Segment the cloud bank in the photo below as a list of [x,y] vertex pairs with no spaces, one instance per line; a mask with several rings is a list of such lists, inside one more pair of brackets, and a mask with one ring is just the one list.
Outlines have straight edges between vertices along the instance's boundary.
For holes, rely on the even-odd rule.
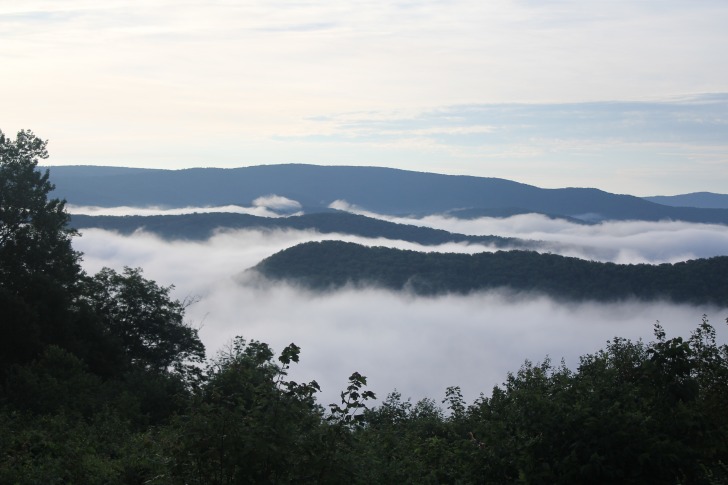
[[197,213],[231,213],[248,214],[263,217],[281,217],[280,211],[286,215],[297,215],[301,205],[298,201],[292,200],[282,196],[272,194],[267,196],[256,198],[252,207],[248,207],[236,205],[174,208],[170,208],[151,206],[140,207],[124,206],[109,207],[89,206],[83,206],[67,204],[66,208],[69,213],[96,216],[124,216],[137,215],[141,216],[164,215],[179,215]]
[[420,218],[408,217],[394,217],[366,211],[340,200],[332,204],[333,208],[401,224],[409,224],[445,230],[450,232],[472,235],[494,235],[542,241],[550,244],[544,251],[591,260],[626,264],[635,263],[671,263],[693,259],[724,255],[728,246],[728,225],[700,224],[677,221],[609,221],[590,225],[573,223],[563,219],[553,219],[539,214],[526,214],[503,218],[486,217],[474,219],[466,219],[437,215]]
[[[504,381],[507,371],[516,371],[526,358],[537,362],[549,356],[557,362],[563,357],[570,367],[578,366],[578,356],[602,348],[607,340],[615,336],[651,339],[653,324],[659,319],[670,335],[686,335],[697,326],[703,313],[707,313],[718,330],[720,340],[727,336],[722,322],[728,315],[728,309],[657,303],[624,302],[620,304],[558,304],[546,298],[490,292],[470,295],[424,298],[372,289],[348,289],[326,294],[315,294],[284,284],[259,284],[253,275],[240,272],[277,251],[302,241],[333,238],[312,232],[296,231],[222,231],[206,242],[167,242],[142,232],[126,237],[92,228],[74,241],[75,248],[85,253],[83,267],[92,273],[106,265],[120,270],[124,265],[144,267],[145,275],[163,285],[175,284],[174,296],[181,299],[195,297],[200,300],[188,308],[188,322],[197,327],[211,357],[237,335],[267,342],[278,352],[293,341],[302,348],[301,362],[293,371],[292,378],[302,380],[316,379],[323,387],[320,403],[334,402],[351,372],[358,371],[369,377],[370,386],[381,398],[396,388],[406,397],[441,399],[447,386],[460,385],[469,401]],[[387,243],[348,236],[343,239],[370,244]],[[447,249],[473,250],[465,246],[452,246]]]

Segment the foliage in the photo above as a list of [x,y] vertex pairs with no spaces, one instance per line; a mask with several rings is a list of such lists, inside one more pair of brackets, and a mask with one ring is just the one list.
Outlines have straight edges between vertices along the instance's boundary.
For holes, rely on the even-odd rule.
[[79,269],[80,255],[71,248],[71,238],[77,233],[68,227],[64,201],[48,198],[53,187],[46,172],[37,171],[38,160],[47,157],[46,143],[28,131],[21,131],[14,142],[0,132],[0,305],[2,309],[0,353],[0,483],[107,483],[125,481],[133,483],[151,479],[164,463],[136,453],[140,450],[159,447],[156,437],[147,448],[139,443],[155,435],[153,426],[160,426],[189,405],[190,388],[205,353],[195,331],[183,323],[184,305],[169,298],[169,290],[141,277],[141,270],[126,270],[122,276],[108,269],[91,278]]
[[201,364],[204,358],[204,347],[200,341],[196,330],[184,323],[184,304],[176,300],[171,300],[169,294],[173,287],[160,287],[153,281],[142,278],[142,269],[125,267],[122,275],[109,268],[104,268],[93,277],[87,280],[84,294],[85,300],[94,310],[111,336],[115,338],[123,349],[129,362],[133,365],[150,371],[163,372],[171,369],[186,376],[197,373],[197,364]]
[[299,361],[299,348],[292,344],[284,349],[279,358],[280,366],[273,361],[273,351],[264,343],[237,338],[227,352],[221,353],[208,369],[206,382],[188,414],[179,416],[173,425],[177,445],[171,450],[175,460],[174,475],[187,483],[213,484],[232,483],[280,483],[294,481],[314,482],[318,476],[320,444],[321,410],[316,404],[313,396],[319,389],[317,382],[299,383],[285,379],[290,363]]
[[70,243],[75,231],[66,226],[69,217],[65,212],[65,202],[57,199],[47,199],[54,187],[49,180],[49,171],[42,173],[37,170],[38,160],[47,158],[46,142],[37,137],[30,131],[20,131],[15,141],[8,139],[0,130],[0,282],[3,287],[16,291],[22,290],[29,278],[42,274],[52,278],[62,285],[71,285],[78,274],[78,254],[72,250]]
[[100,412],[85,420],[62,412],[40,415],[29,415],[18,410],[0,408],[0,483],[23,485],[61,483],[84,484],[107,484],[112,483],[161,485],[175,483],[168,479],[168,459],[163,449],[165,444],[164,437],[152,429],[136,433],[129,424],[114,413]]
[[[728,416],[725,412],[707,412],[706,405],[710,402],[715,382],[711,376],[728,370],[727,349],[709,338],[712,329],[706,319],[687,342],[680,337],[666,339],[659,326],[656,332],[657,341],[649,344],[616,338],[602,351],[582,357],[578,370],[574,373],[563,367],[553,368],[548,360],[538,366],[527,362],[517,373],[509,375],[504,388],[494,389],[492,396],[483,400],[471,409],[475,417],[474,427],[491,456],[490,465],[498,465],[493,471],[503,480],[521,480],[528,483],[700,483],[705,477],[704,468],[717,469],[727,460]],[[714,360],[696,356],[700,348],[703,356],[712,355]]]
[[367,409],[366,401],[370,399],[376,399],[374,392],[368,390],[362,391],[363,386],[367,384],[366,377],[356,372],[349,377],[349,384],[346,389],[340,393],[341,400],[340,404],[333,403],[329,405],[330,410],[330,414],[327,419],[331,422],[346,426],[353,426],[362,422],[365,417],[361,414],[357,414],[358,411]]
[[47,158],[46,143],[29,131],[20,131],[14,141],[0,131],[0,306],[7,317],[3,318],[3,337],[0,341],[0,374],[14,362],[31,360],[41,352],[44,345],[50,343],[63,343],[72,323],[66,312],[74,296],[74,287],[80,274],[78,262],[79,256],[71,247],[71,238],[76,232],[66,226],[69,217],[64,211],[65,202],[57,199],[48,199],[48,195],[53,189],[48,172],[42,173],[36,170],[39,159]]

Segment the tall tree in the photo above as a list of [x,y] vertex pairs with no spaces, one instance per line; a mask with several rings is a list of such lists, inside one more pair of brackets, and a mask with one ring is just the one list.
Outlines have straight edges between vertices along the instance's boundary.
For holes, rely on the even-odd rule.
[[65,210],[65,201],[48,197],[54,186],[50,183],[48,170],[42,172],[37,169],[38,161],[47,158],[46,142],[29,131],[21,130],[14,141],[0,131],[0,305],[4,313],[0,354],[0,371],[10,362],[28,360],[38,354],[43,343],[56,342],[69,333],[63,329],[64,314],[72,302],[74,287],[80,274],[79,255],[71,246],[71,239],[75,231],[67,227],[69,217]]
[[69,216],[65,211],[65,201],[49,197],[49,193],[56,187],[49,181],[49,170],[42,172],[37,169],[38,161],[48,157],[46,146],[47,142],[37,137],[30,131],[21,130],[13,142],[0,130],[0,286],[18,291],[22,290],[30,278],[41,274],[67,285],[75,281],[80,271],[78,264],[79,255],[71,248],[71,237],[77,233],[68,227]]

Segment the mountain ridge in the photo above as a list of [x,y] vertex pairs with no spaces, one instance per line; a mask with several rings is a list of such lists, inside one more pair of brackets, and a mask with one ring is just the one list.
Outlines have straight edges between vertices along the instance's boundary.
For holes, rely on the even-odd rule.
[[692,192],[692,193],[673,195],[674,196],[656,196],[644,197],[645,200],[665,205],[677,207],[689,207],[719,209],[728,209],[728,194],[722,194],[710,192]]
[[83,166],[50,167],[51,179],[56,186],[54,196],[60,197],[75,205],[184,207],[188,206],[249,205],[258,197],[277,195],[299,202],[307,213],[327,210],[332,203],[342,200],[368,211],[384,214],[421,216],[458,210],[488,210],[508,208],[592,221],[609,220],[681,220],[695,222],[728,224],[728,209],[713,209],[669,206],[655,203],[635,196],[609,193],[595,188],[572,188],[547,189],[504,179],[463,175],[447,175],[378,167],[285,164],[281,165],[263,165],[225,169],[205,168],[175,170],[92,167],[85,175]]

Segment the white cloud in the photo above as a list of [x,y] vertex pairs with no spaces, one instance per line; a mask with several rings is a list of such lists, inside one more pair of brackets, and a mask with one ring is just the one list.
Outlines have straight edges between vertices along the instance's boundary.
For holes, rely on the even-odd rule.
[[[268,209],[276,209],[276,203],[282,202],[273,200],[271,204],[257,203],[258,199],[254,203],[254,207],[246,207],[235,205],[198,207],[169,208],[153,206],[136,207],[128,206],[103,207],[95,206],[80,206],[69,204],[66,205],[67,211],[72,214],[76,214],[98,216],[127,216],[136,215],[143,216],[166,215],[178,215],[198,213],[233,213],[248,214],[263,217],[278,217],[280,215]],[[295,203],[295,201],[289,201]]]
[[540,241],[551,244],[545,248],[538,250],[599,261],[621,263],[656,263],[685,261],[691,259],[725,255],[728,247],[728,225],[703,224],[675,221],[650,222],[646,221],[613,221],[590,225],[573,223],[563,219],[553,219],[537,214],[527,214],[504,218],[489,218],[463,219],[438,215],[416,218],[386,216],[360,209],[340,199],[331,205],[334,208],[402,224],[409,224],[445,230],[454,233],[473,235],[494,235]]
[[297,201],[281,196],[274,194],[256,198],[253,202],[253,206],[276,210],[284,210],[288,211],[300,209],[302,208],[301,204]]
[[329,208],[344,211],[346,211],[358,214],[370,216],[372,213],[365,211],[361,209],[357,206],[353,204],[351,204],[346,201],[341,199],[337,199],[328,206]]

